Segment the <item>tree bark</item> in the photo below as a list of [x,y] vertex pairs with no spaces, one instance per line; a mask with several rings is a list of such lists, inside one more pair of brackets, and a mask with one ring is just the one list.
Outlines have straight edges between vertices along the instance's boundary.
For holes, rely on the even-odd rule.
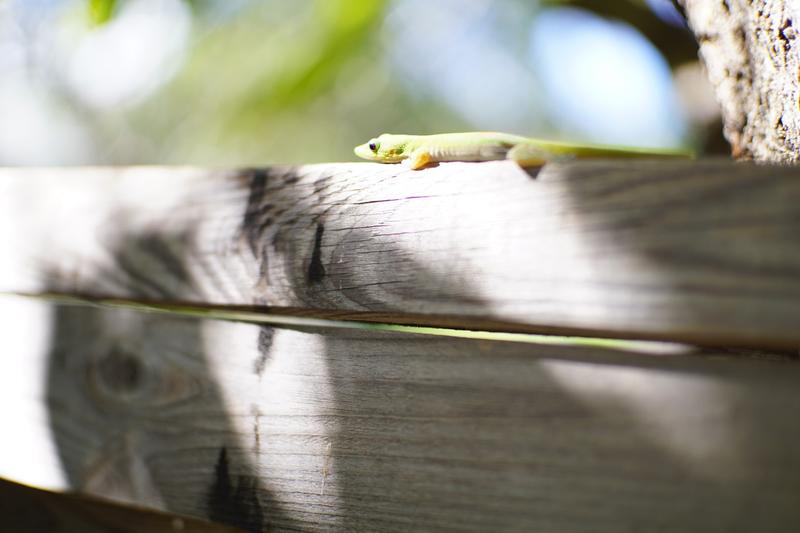
[[751,0],[680,0],[700,47],[700,55],[705,64],[721,105],[725,135],[731,144],[734,157],[772,162],[794,162],[800,159],[800,105],[798,101],[800,68],[798,31],[795,24],[800,23],[800,9],[794,1],[777,0],[768,2]]

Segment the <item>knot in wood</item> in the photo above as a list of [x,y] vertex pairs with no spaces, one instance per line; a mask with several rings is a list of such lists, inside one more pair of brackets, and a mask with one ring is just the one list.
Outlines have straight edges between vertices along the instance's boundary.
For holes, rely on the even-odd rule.
[[102,356],[95,362],[95,376],[101,389],[113,395],[124,396],[130,396],[134,394],[140,389],[144,379],[144,367],[140,358],[133,354],[117,349],[113,349]]

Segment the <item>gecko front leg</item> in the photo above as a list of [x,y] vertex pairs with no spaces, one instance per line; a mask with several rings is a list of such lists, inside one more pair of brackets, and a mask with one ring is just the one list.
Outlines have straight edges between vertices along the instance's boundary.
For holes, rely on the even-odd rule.
[[427,151],[423,149],[418,149],[411,153],[408,158],[409,164],[411,169],[416,170],[422,169],[433,161],[431,154]]

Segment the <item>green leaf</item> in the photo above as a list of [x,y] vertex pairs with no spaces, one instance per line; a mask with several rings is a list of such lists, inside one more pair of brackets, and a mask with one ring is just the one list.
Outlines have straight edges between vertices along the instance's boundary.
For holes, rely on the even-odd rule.
[[87,8],[87,12],[90,24],[94,26],[100,26],[108,22],[112,17],[116,4],[116,0],[88,0]]

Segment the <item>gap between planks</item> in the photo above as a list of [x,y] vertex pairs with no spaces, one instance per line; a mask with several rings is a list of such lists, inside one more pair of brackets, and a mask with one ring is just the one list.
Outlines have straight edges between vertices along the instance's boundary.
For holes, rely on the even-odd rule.
[[[705,348],[716,356],[726,350],[731,354],[744,354],[762,359],[798,360],[798,350],[780,346],[769,349],[759,346],[706,345],[670,339],[614,336],[613,332],[572,331],[568,328],[552,327],[538,327],[528,324],[487,323],[497,329],[469,329],[469,318],[451,318],[432,315],[388,315],[376,313],[360,313],[292,308],[267,308],[252,306],[203,305],[187,302],[160,302],[115,298],[102,298],[86,295],[54,293],[31,294],[21,293],[10,294],[0,292],[0,296],[7,295],[46,301],[59,305],[73,305],[112,309],[130,309],[135,311],[181,317],[218,320],[285,327],[333,329],[354,329],[416,334],[441,337],[547,345],[599,347],[642,354],[671,355],[701,354]],[[486,326],[487,322],[483,320],[477,325]]]

